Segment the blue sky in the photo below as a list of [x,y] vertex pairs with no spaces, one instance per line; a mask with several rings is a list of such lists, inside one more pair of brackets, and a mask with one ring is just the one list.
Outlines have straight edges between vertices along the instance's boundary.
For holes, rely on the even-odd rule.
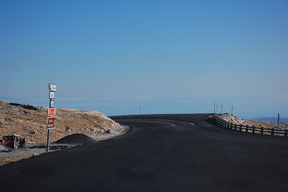
[[288,0],[222,1],[157,0],[153,1],[145,0],[102,1],[94,0],[42,0],[0,0],[0,100],[11,102],[26,103],[39,106],[48,106],[48,83],[57,84],[55,107],[74,108],[99,111],[107,115],[139,114],[141,105],[142,113],[208,113],[214,111],[214,103],[223,104],[223,112],[231,112],[231,106],[234,105],[234,114],[242,118],[270,117],[280,115],[288,118],[288,11]]

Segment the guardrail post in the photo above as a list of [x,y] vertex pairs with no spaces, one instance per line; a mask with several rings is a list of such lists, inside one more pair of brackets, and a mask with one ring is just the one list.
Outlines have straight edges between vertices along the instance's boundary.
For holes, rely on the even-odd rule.
[[271,131],[271,135],[274,135],[274,128],[272,128]]
[[287,129],[285,129],[285,138],[287,135]]
[[265,128],[261,127],[261,133],[263,136],[263,132],[264,130],[263,129]]
[[246,134],[248,131],[249,125],[246,125]]
[[253,126],[252,129],[252,133],[255,133],[255,126]]

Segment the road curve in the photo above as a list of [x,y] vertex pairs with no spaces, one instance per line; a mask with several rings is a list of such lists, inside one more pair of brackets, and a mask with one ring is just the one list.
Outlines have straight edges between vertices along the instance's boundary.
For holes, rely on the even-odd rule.
[[288,138],[244,133],[219,128],[205,121],[208,114],[173,114],[169,115],[138,115],[110,117],[121,124],[130,126],[131,130],[126,134],[113,139],[103,141],[93,144],[84,145],[69,149],[38,156],[0,167],[0,182],[2,191],[110,191],[182,191],[287,191],[288,187]]

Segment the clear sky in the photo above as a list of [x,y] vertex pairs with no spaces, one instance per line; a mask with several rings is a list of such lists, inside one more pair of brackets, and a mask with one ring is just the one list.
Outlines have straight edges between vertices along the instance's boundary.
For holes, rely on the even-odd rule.
[[42,0],[0,0],[0,100],[9,102],[28,103],[32,105],[48,107],[48,83],[57,84],[55,107],[74,108],[99,111],[107,115],[139,114],[141,105],[142,114],[161,113],[208,113],[214,111],[214,102],[218,102],[218,113],[223,103],[223,112],[230,112],[233,104],[235,114],[242,118],[271,117],[279,113],[283,117],[288,117],[288,0],[282,0],[214,0],[208,1],[176,0]]

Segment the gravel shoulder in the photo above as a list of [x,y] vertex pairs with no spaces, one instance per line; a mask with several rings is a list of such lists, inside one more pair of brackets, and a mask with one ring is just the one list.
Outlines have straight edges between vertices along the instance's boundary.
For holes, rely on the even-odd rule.
[[[36,144],[35,143],[31,144],[28,143],[25,148],[12,149],[8,147],[0,145],[0,166],[10,163],[18,161],[24,159],[29,158],[40,155],[44,153],[46,153],[46,144],[42,143]],[[94,140],[92,141],[97,142],[104,140],[114,138],[118,136],[120,136],[126,133],[130,130],[130,127],[122,125],[120,130],[114,130],[109,133],[99,134],[98,135],[92,134],[85,134],[85,137],[88,137],[83,139],[83,134],[81,134],[81,140],[79,140],[80,138],[80,133],[79,135],[75,134],[71,134],[70,136],[74,135],[73,139],[66,143],[56,142],[51,143],[50,145],[49,152],[53,152],[70,148],[87,143],[86,141],[92,142],[90,141]]]

